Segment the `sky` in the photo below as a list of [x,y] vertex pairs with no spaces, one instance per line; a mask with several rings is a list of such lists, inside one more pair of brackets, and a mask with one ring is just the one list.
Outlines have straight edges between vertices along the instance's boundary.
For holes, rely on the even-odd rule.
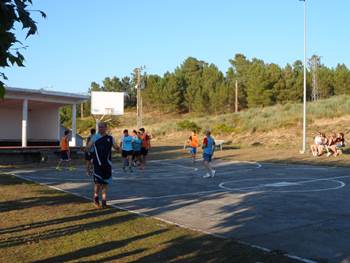
[[[42,88],[50,90],[81,93],[87,91],[93,81],[101,83],[104,78],[115,76],[120,77],[129,76],[135,67],[145,66],[147,74],[163,74],[168,71],[172,71],[190,56],[216,65],[225,73],[230,66],[229,60],[237,53],[242,53],[250,59],[254,57],[283,66],[298,59],[303,60],[304,52],[304,2],[296,0],[122,0],[33,0],[33,9],[40,9],[48,15],[45,20],[36,14],[32,15],[38,23],[38,34],[25,40],[20,28],[15,29],[19,38],[28,47],[23,52],[26,68],[13,67],[3,70],[9,79],[6,84],[12,87],[38,89]],[[349,32],[350,20],[350,0],[307,0],[307,53],[309,57],[313,54],[321,55],[321,62],[327,66],[334,67],[339,63],[343,63],[350,67],[350,36]]]

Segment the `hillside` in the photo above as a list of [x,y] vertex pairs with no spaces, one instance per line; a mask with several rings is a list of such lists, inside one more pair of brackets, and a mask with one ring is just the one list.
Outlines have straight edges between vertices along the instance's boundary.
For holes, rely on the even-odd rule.
[[[259,108],[250,109],[236,113],[232,113],[219,115],[203,116],[188,114],[164,114],[157,112],[148,112],[144,113],[143,123],[145,128],[151,133],[156,143],[173,145],[176,144],[182,144],[189,134],[192,128],[197,128],[203,132],[207,127],[211,129],[215,138],[224,139],[232,144],[242,148],[253,145],[263,145],[269,147],[276,147],[291,148],[300,147],[302,138],[302,103],[297,104],[288,104]],[[328,133],[333,131],[338,132],[344,132],[347,138],[350,132],[348,124],[350,120],[350,96],[344,95],[308,103],[307,115],[308,127],[307,133],[309,141],[317,131],[322,131]],[[124,116],[118,117],[118,123],[117,127],[112,129],[113,136],[118,136],[125,127],[131,130],[136,126],[136,115],[135,110],[128,109]],[[93,123],[92,119],[79,120],[78,126],[86,131]],[[87,133],[81,130],[85,136]]]

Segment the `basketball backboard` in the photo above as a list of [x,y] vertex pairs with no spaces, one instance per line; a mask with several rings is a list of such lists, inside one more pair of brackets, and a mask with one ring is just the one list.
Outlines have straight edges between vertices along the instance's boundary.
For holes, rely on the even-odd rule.
[[124,113],[124,93],[122,92],[106,92],[94,91],[92,92],[91,93],[91,114],[94,115],[123,115]]

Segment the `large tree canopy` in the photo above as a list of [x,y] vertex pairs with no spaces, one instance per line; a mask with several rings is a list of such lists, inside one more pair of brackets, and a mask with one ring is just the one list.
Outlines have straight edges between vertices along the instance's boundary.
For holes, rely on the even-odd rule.
[[[37,29],[36,22],[31,17],[31,12],[39,12],[45,19],[46,14],[39,10],[32,10],[28,9],[32,4],[32,0],[0,0],[0,68],[10,67],[16,65],[22,67],[24,66],[24,56],[20,52],[21,49],[25,48],[24,44],[17,39],[15,32],[15,27],[17,22],[26,32],[26,38],[36,33]],[[0,99],[5,95],[5,84],[3,81],[8,79],[3,72],[0,72]]]

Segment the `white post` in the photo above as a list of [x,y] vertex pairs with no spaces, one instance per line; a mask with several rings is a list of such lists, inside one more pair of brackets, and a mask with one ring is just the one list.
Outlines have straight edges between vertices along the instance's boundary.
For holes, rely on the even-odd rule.
[[22,110],[22,147],[27,147],[27,130],[28,112],[28,99],[24,99],[23,101]]
[[57,111],[57,141],[60,142],[61,138],[61,130],[60,115],[60,108],[58,108]]
[[304,70],[303,89],[303,138],[302,153],[306,153],[306,76],[306,54],[307,44],[306,40],[307,34],[307,28],[306,9],[306,0],[304,0]]
[[76,147],[76,106],[75,102],[72,106],[72,141],[71,139],[72,143],[72,146]]

